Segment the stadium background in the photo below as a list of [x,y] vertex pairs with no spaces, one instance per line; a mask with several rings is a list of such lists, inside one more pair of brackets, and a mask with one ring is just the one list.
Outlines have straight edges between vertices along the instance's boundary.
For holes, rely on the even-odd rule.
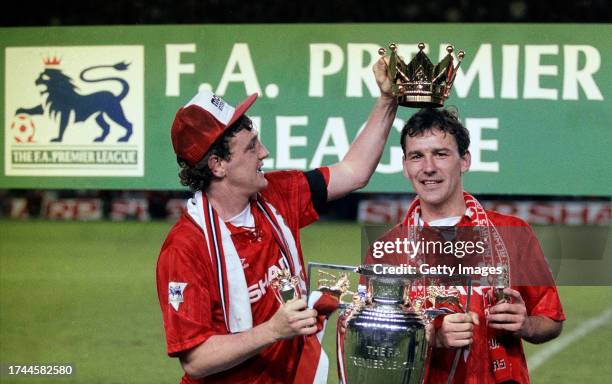
[[[133,190],[72,190],[67,178],[65,187],[51,190],[6,188],[0,191],[3,218],[0,222],[0,363],[73,362],[76,366],[76,376],[61,381],[86,383],[133,382],[176,382],[180,374],[178,363],[165,356],[163,335],[154,284],[154,267],[159,247],[180,207],[180,200],[187,195],[185,191]],[[289,4],[278,1],[251,3],[232,1],[188,1],[177,4],[167,1],[150,2],[136,1],[92,5],[84,2],[49,1],[36,7],[16,3],[16,11],[1,14],[2,26],[34,26],[156,24],[354,22],[533,22],[610,23],[610,9],[606,1],[580,1],[567,4],[519,1],[500,2],[494,6],[485,1],[438,1],[425,4],[365,4],[355,1],[329,1],[325,5]],[[534,382],[607,382],[611,376],[612,328],[610,317],[612,291],[609,286],[561,286],[560,291],[568,318],[561,341],[527,348]],[[546,238],[564,228],[570,228],[579,246],[593,242],[588,233],[608,231],[610,216],[610,197],[599,194],[574,196],[560,192],[553,195],[480,195],[484,199],[512,206],[535,225],[540,238]],[[407,194],[354,194],[330,205],[323,221],[305,229],[303,237],[304,252],[308,260],[349,264],[360,251],[360,225],[355,222],[362,200],[376,199],[374,211],[392,221]],[[333,364],[333,340],[328,336],[326,346]],[[610,174],[602,174],[602,183],[610,179]],[[609,257],[610,243],[602,251]],[[8,377],[2,377],[2,382],[12,382]],[[332,371],[329,382],[336,382]],[[29,382],[20,378],[14,382]]]

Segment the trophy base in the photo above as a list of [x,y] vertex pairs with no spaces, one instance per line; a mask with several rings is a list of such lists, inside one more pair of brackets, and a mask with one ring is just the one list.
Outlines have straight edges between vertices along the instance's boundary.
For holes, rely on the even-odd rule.
[[401,106],[413,108],[438,108],[444,106],[444,99],[440,98],[433,97],[430,95],[414,95],[400,94],[396,96],[399,105]]

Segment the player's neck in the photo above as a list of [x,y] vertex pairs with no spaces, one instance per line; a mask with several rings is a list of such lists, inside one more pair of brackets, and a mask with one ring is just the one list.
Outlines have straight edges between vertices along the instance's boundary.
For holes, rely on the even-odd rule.
[[429,204],[421,200],[421,218],[426,222],[453,217],[465,215],[466,208],[465,201],[462,193],[455,195],[450,199],[440,204]]
[[227,221],[239,214],[246,208],[249,203],[250,197],[235,192],[228,188],[218,185],[211,185],[206,192],[206,196],[219,216],[223,221]]

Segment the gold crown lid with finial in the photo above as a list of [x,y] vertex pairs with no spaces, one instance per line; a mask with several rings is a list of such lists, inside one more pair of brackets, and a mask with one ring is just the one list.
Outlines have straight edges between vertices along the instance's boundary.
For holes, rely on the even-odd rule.
[[[425,47],[424,43],[418,43],[419,51],[407,65],[397,53],[397,44],[392,43],[388,46],[391,52],[388,65],[388,76],[393,81],[392,88],[393,95],[397,98],[400,105],[414,108],[433,107],[441,107],[449,96],[459,66],[464,56],[464,51],[457,52],[457,65],[454,67],[454,58],[452,54],[455,48],[451,45],[447,46],[447,54],[435,67],[423,51]],[[383,57],[386,53],[385,48],[379,48],[379,54]]]

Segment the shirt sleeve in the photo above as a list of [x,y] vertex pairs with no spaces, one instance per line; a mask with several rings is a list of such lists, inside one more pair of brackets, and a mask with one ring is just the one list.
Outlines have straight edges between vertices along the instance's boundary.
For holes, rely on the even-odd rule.
[[319,215],[316,208],[320,208],[327,201],[327,184],[329,180],[329,172],[327,167],[322,167],[309,172],[295,171],[277,171],[266,174],[269,184],[263,195],[275,206],[282,207],[284,217],[288,218],[300,228],[304,227],[319,219]]
[[564,321],[565,317],[562,306],[555,283],[538,240],[530,226],[526,225],[520,228],[520,237],[526,239],[521,248],[523,251],[521,257],[521,261],[519,271],[523,274],[519,281],[520,285],[518,289],[522,297],[525,302],[528,315],[533,316],[544,316],[556,321]]
[[525,302],[528,315],[533,316],[544,316],[556,321],[564,321],[565,317],[556,287],[552,286],[542,287],[544,286],[528,286],[519,288],[522,297]]
[[166,337],[167,351],[168,355],[173,357],[204,342],[211,336],[217,333],[212,329],[212,306],[209,288],[206,284],[205,269],[197,255],[192,253],[189,248],[179,247],[162,248],[157,267],[157,286],[159,303],[161,308]]
[[304,173],[308,184],[314,209],[320,214],[326,204],[328,197],[328,193],[327,189],[329,177],[329,172],[327,167],[323,168],[323,170],[328,171],[323,173],[322,169],[316,169]]

